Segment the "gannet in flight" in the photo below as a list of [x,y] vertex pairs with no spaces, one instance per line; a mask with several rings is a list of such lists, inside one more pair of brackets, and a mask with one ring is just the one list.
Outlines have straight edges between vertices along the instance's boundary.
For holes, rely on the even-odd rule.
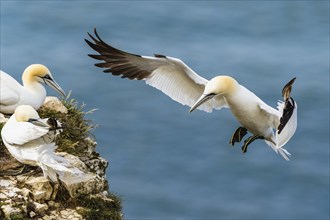
[[67,184],[73,181],[81,181],[85,175],[78,168],[72,167],[70,163],[64,158],[55,154],[55,150],[57,147],[54,142],[56,136],[60,133],[62,128],[60,122],[51,118],[41,119],[35,109],[28,105],[22,105],[17,107],[13,115],[11,116],[2,129],[1,136],[4,143],[10,154],[21,163],[33,166],[40,166],[45,177],[49,177],[53,182],[57,182],[57,177],[66,184]]
[[297,104],[290,96],[291,89],[295,78],[290,81],[283,89],[282,94],[284,98],[284,102],[279,101],[277,109],[272,108],[265,103],[257,96],[246,88],[238,83],[235,79],[229,76],[217,76],[209,81],[200,76],[179,59],[167,56],[157,54],[153,57],[136,55],[115,48],[109,45],[102,40],[94,29],[95,37],[88,33],[93,42],[85,39],[88,45],[100,54],[94,55],[89,54],[89,56],[95,59],[105,61],[94,65],[98,67],[105,68],[104,73],[111,73],[126,78],[146,81],[146,83],[160,90],[174,100],[180,103],[191,107],[190,112],[196,109],[210,112],[214,109],[229,108],[235,117],[242,126],[237,129],[230,140],[230,144],[234,144],[241,141],[244,135],[249,131],[253,135],[245,140],[242,150],[245,153],[249,144],[257,139],[264,139],[276,152],[281,154],[288,161],[290,153],[283,147],[289,140],[295,132],[297,124]]
[[36,110],[40,108],[44,101],[46,96],[46,90],[43,85],[44,84],[48,85],[65,97],[65,94],[61,87],[56,83],[51,73],[48,68],[43,65],[39,64],[32,64],[25,69],[22,76],[23,86],[17,82],[14,78],[9,75],[1,70],[0,73],[0,113],[8,114],[12,114],[19,105],[30,105]]

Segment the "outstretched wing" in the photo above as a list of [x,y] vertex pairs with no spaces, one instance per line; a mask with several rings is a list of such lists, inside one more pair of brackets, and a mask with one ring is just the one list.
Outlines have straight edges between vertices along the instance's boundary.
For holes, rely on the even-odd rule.
[[[86,39],[85,40],[89,46],[99,53],[99,55],[88,55],[91,57],[105,62],[95,64],[96,67],[106,68],[104,72],[130,79],[145,80],[147,84],[152,86],[160,90],[174,100],[180,103],[191,107],[198,99],[201,96],[208,81],[204,78],[200,76],[191,69],[183,62],[179,59],[157,54],[153,57],[137,55],[122,51],[111,46],[104,42],[98,35],[95,28],[94,32],[96,37],[94,37],[88,33],[93,42]],[[211,100],[198,108],[198,109],[211,112],[213,108],[219,109],[226,106],[226,102],[224,98],[218,97],[215,99]]]

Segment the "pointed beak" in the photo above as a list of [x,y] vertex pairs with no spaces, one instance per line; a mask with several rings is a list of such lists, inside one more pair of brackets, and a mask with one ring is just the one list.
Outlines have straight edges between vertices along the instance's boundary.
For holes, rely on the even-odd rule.
[[209,94],[207,95],[203,94],[196,102],[191,108],[189,111],[191,113],[193,111],[205,102],[214,97],[214,94]]
[[30,123],[36,126],[41,127],[50,127],[48,125],[43,122],[40,118],[38,119],[31,118],[27,121]]
[[56,91],[61,94],[61,95],[65,97],[66,95],[62,88],[57,84],[55,80],[51,78],[46,78],[48,79],[44,79],[45,83],[51,87]]

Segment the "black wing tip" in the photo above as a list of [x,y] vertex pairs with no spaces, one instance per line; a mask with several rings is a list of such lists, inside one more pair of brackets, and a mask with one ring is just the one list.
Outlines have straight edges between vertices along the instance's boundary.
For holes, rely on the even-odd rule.
[[290,80],[287,84],[289,85],[293,85],[294,81],[295,83],[296,77],[294,77],[294,78]]
[[[96,27],[94,27],[93,30],[95,36],[99,39],[100,39],[100,38],[97,31]],[[93,39],[94,38],[92,34],[88,32],[86,33],[90,36],[89,37]]]
[[94,35],[95,35],[94,37],[91,33],[87,32],[88,36],[93,40],[93,42],[89,41],[91,40],[85,39],[85,41],[88,45],[92,47],[92,45],[98,45],[104,47],[110,47],[110,45],[106,44],[100,37],[96,29],[97,28],[92,29],[94,30]]
[[[99,54],[88,54],[88,56],[94,59],[99,60],[104,62],[93,64],[99,68],[107,68],[102,72],[107,73],[111,73],[116,76],[121,76],[121,78],[127,78],[133,80],[133,79],[142,80],[146,78],[151,72],[144,70],[139,67],[134,65],[134,63],[131,63],[131,59],[136,59],[131,56],[142,58],[141,55],[129,53],[113,47],[102,40],[97,32],[96,28],[94,28],[94,36],[88,32],[87,33],[91,39],[85,39],[85,41],[92,49]],[[166,56],[157,54],[154,56],[159,57],[166,58]],[[131,66],[129,69],[127,65]]]
[[94,27],[93,30],[94,33],[97,38],[99,38],[99,37],[96,27]]
[[283,96],[286,100],[287,99],[291,96],[290,95],[292,88],[292,86],[296,79],[296,77],[295,77],[292,79],[283,87],[282,92],[282,98]]
[[278,134],[280,134],[288,122],[291,118],[293,113],[294,112],[296,107],[294,99],[291,97],[286,100],[285,105],[283,111],[282,117],[280,119],[280,126],[279,124],[277,131],[278,129]]
[[[124,56],[126,54],[138,57],[142,57],[141,55],[127,52],[116,48],[108,44],[104,41],[102,40],[97,31],[95,27],[94,29],[94,33],[95,37],[93,35],[88,32],[87,33],[89,36],[94,42],[89,41],[91,40],[85,39],[85,41],[86,43],[97,52],[100,54],[102,54],[101,50],[105,50],[112,51],[115,53],[120,54]],[[164,55],[159,55],[162,56]]]
[[87,44],[91,47],[93,47],[95,44],[90,41],[86,39],[84,39]]
[[154,54],[154,57],[159,58],[168,58],[164,55],[158,54]]

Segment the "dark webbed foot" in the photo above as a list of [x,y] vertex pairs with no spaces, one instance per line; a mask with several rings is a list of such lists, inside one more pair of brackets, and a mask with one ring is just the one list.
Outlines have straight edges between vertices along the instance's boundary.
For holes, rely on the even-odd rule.
[[230,143],[233,147],[236,142],[240,142],[242,139],[247,133],[247,129],[243,127],[239,127],[239,129],[238,127],[232,136],[229,142],[229,145]]
[[259,135],[253,135],[255,136],[251,136],[244,141],[244,145],[242,147],[242,152],[245,153],[247,152],[248,145],[252,143],[254,141],[258,139],[264,139],[264,137]]

